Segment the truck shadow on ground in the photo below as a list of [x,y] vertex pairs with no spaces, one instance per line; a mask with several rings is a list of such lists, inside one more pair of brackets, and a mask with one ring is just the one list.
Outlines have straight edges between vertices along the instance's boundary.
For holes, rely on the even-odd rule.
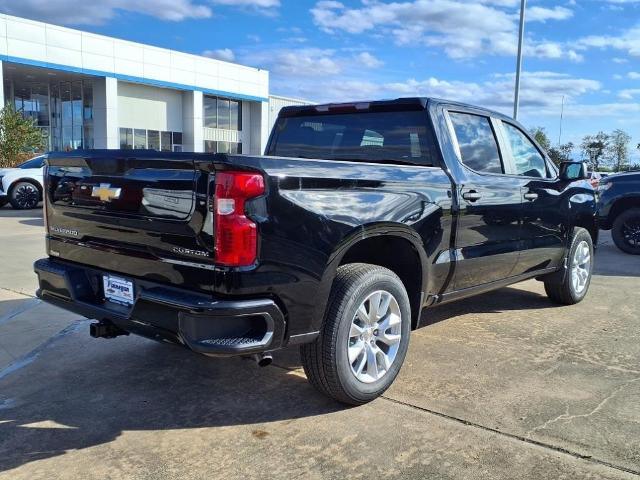
[[24,366],[14,365],[0,372],[0,471],[6,471],[27,463],[64,454],[67,450],[82,449],[111,442],[126,431],[211,428],[211,443],[215,446],[217,427],[245,425],[247,436],[265,430],[253,424],[258,424],[326,414],[347,408],[317,393],[307,382],[303,374],[280,367],[259,368],[251,359],[210,359],[176,347],[162,345],[136,337],[123,337],[110,341],[89,339],[88,334],[89,321],[82,321],[21,362]]
[[[27,463],[64,454],[68,450],[83,449],[112,442],[124,432],[206,428],[210,429],[211,445],[216,444],[219,427],[239,426],[238,434],[259,435],[268,428],[268,423],[328,414],[348,408],[326,398],[311,388],[302,372],[297,348],[290,348],[276,353],[273,367],[259,368],[253,361],[239,358],[227,359],[210,359],[179,348],[132,336],[109,340],[91,339],[88,335],[89,321],[79,321],[22,360],[23,364],[0,371],[0,471],[6,471]],[[488,313],[509,310],[557,308],[545,295],[510,287],[475,297],[471,303],[465,301],[436,307],[425,312],[422,323],[429,325],[472,312]]]

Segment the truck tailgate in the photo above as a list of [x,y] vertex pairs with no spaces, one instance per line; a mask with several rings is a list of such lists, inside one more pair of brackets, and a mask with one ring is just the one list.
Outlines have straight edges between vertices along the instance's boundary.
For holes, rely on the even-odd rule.
[[210,290],[212,282],[213,244],[209,208],[209,173],[196,168],[193,155],[144,151],[119,152],[93,151],[77,153],[57,153],[48,155],[45,185],[45,202],[49,255],[89,265],[134,277],[150,279],[197,290]]

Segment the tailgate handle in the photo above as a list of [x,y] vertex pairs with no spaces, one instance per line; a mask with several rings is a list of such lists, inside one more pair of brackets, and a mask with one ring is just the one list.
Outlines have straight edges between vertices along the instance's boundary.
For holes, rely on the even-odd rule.
[[533,192],[528,192],[523,195],[526,200],[532,201],[537,199],[538,198],[538,194]]

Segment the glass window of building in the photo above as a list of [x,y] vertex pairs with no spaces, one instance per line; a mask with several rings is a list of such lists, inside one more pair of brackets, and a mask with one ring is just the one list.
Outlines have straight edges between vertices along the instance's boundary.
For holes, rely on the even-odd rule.
[[120,149],[133,149],[133,130],[129,128],[119,128],[120,138]]
[[242,143],[220,141],[219,142],[206,140],[204,143],[204,151],[207,153],[219,153],[238,154],[242,153]]
[[205,95],[203,101],[204,127],[209,128],[217,128],[217,98]]
[[173,150],[175,152],[182,152],[182,132],[172,132]]
[[148,130],[147,132],[148,144],[148,149],[156,150],[160,151],[160,132],[155,130]]
[[242,131],[242,102],[238,101],[205,95],[203,100],[204,116],[204,127],[209,128],[216,128]]
[[147,148],[146,143],[146,135],[147,133],[145,129],[135,129],[134,132],[134,148],[137,149],[145,149]]
[[232,100],[229,102],[230,108],[230,128],[234,130],[238,130],[238,131],[242,130],[241,107],[241,103],[237,101]]
[[223,129],[230,129],[230,104],[229,100],[223,99],[218,99],[218,128]]
[[164,151],[172,151],[172,132],[165,131],[161,131],[161,150]]

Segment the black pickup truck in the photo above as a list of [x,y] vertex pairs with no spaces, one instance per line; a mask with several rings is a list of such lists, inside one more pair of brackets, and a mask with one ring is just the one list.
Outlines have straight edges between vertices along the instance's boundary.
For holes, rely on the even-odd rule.
[[127,151],[80,151],[48,155],[45,188],[47,258],[35,262],[41,299],[93,319],[91,336],[108,338],[130,333],[180,345],[209,356],[252,355],[261,364],[269,364],[272,351],[299,343],[304,370],[314,387],[343,403],[360,404],[372,400],[392,383],[405,359],[411,330],[420,326],[424,309],[532,278],[543,281],[550,299],[565,305],[581,301],[589,288],[597,233],[595,196],[582,163],[565,163],[557,170],[523,127],[504,115],[472,106],[425,98],[409,98],[396,100],[283,108],[272,132],[265,156]]
[[640,171],[608,176],[600,181],[597,189],[599,194],[598,213],[598,224],[600,228],[612,231],[612,237],[616,246],[626,253],[640,255]]

